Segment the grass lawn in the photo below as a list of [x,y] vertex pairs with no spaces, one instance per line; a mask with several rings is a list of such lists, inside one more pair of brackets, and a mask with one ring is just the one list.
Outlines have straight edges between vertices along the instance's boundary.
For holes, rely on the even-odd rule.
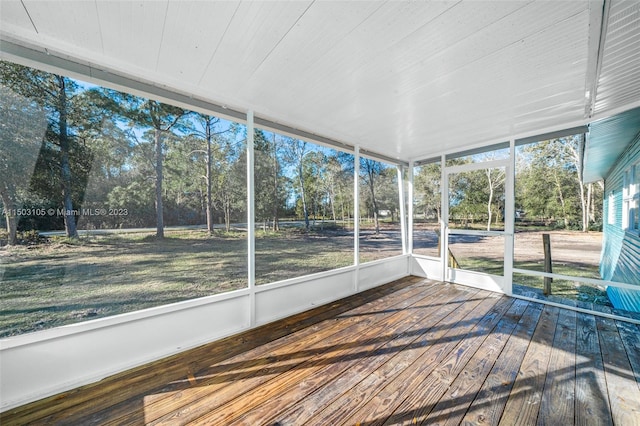
[[[220,232],[211,236],[200,230],[166,231],[166,238],[158,241],[152,234],[126,233],[86,236],[74,242],[56,236],[33,246],[0,247],[0,337],[5,337],[231,291],[247,287],[247,244],[245,232]],[[339,227],[331,227],[306,233],[295,227],[288,227],[278,232],[256,231],[256,284],[260,285],[329,270],[353,264],[353,232]],[[374,235],[372,230],[365,226],[360,237],[360,263],[401,254],[399,227],[383,223],[381,235]],[[485,255],[486,251],[475,243],[469,245],[463,255],[457,256],[462,268],[502,275],[502,261]],[[602,290],[569,282],[556,281],[553,285],[553,295],[573,300],[609,303]],[[554,266],[554,273],[597,277],[597,268],[568,263]],[[542,288],[542,278],[519,275],[515,281],[531,288]],[[516,267],[540,270],[537,262],[517,262]],[[493,244],[485,239],[484,244]]]
[[[569,280],[561,280],[555,279],[550,286],[554,301],[572,305],[576,302],[592,303],[601,306],[612,307],[604,289],[600,287]],[[457,257],[461,269],[465,269],[497,275],[503,275],[504,271],[502,259],[497,259],[479,254],[462,257]],[[553,265],[553,273],[571,276],[600,279],[597,266],[581,263],[558,262]],[[543,277],[514,273],[513,280],[514,284],[526,287],[536,293],[542,293],[544,281]],[[541,261],[514,261],[515,268],[537,271],[544,271],[544,267]]]
[[35,246],[5,248],[1,251],[2,287],[2,305],[0,317],[0,336],[8,336],[100,317],[113,315],[236,289],[246,286],[246,255],[246,244],[241,236],[227,235],[210,237],[204,232],[168,233],[164,240],[158,241],[152,236],[141,234],[125,234],[85,237],[74,243],[54,238],[48,243]]
[[[246,232],[220,233],[210,236],[204,231],[192,230],[187,231],[167,231],[164,240],[158,240],[151,234],[138,233],[85,236],[76,241],[53,237],[41,244],[0,248],[0,281],[2,288],[0,299],[0,338],[78,322],[235,290],[247,287],[247,249]],[[286,228],[278,233],[256,231],[256,281],[258,285],[329,270],[353,264],[353,233],[335,228],[303,233],[298,229]],[[361,261],[368,261],[401,253],[396,243],[389,249],[385,240],[363,237]]]

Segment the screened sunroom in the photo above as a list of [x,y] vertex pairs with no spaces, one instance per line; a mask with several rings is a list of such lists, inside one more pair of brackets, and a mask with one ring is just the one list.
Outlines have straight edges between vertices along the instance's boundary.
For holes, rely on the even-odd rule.
[[0,145],[0,312],[1,420],[3,424],[429,424],[640,423],[640,306],[634,306],[640,287],[639,203],[640,73],[640,3],[616,0],[582,1],[59,1],[1,0],[0,5],[1,140]]

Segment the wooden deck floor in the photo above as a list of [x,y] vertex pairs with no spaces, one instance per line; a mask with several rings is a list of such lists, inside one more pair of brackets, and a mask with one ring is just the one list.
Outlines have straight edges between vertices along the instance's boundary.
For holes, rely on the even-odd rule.
[[3,413],[1,424],[208,424],[287,425],[462,424],[547,425],[597,424],[640,425],[640,330],[638,326],[459,286],[410,277],[286,319],[101,381],[101,382]]

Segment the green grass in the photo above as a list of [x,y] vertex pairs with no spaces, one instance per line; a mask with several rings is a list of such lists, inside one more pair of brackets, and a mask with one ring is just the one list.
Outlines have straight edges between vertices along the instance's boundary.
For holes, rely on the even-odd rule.
[[[71,240],[61,237],[54,237],[38,245],[0,248],[0,281],[3,285],[0,300],[0,338],[138,310],[240,289],[247,287],[247,245],[246,234],[242,232],[218,232],[211,236],[202,231],[167,231],[165,239],[157,240],[154,235],[141,233],[101,235]],[[304,232],[295,228],[286,228],[278,232],[258,231],[256,237],[256,283],[263,284],[329,270],[353,264],[353,234],[339,229]],[[373,260],[395,254],[378,247],[379,241],[363,244],[363,258]]]
[[[603,306],[612,307],[604,289],[600,287],[582,283],[578,281],[554,279],[551,284],[551,298],[555,301],[572,304],[579,302]],[[598,268],[581,265],[562,264],[553,266],[553,272],[557,274],[588,278],[599,278]],[[521,285],[533,290],[533,293],[541,297],[544,284],[544,278],[542,277],[516,273],[513,278],[514,284]],[[525,263],[515,266],[519,268],[531,270],[542,270],[536,265],[529,265]]]
[[[236,231],[226,232],[220,231],[211,236],[203,231],[167,231],[165,239],[157,240],[154,235],[141,233],[101,235],[71,240],[56,236],[36,245],[0,248],[0,281],[2,288],[0,299],[0,337],[5,337],[221,293],[247,287],[247,248],[246,233]],[[256,283],[260,285],[333,269],[353,264],[353,230],[333,227],[305,232],[298,228],[284,228],[279,232],[256,231]],[[360,263],[402,254],[399,240],[384,235],[376,236],[370,232],[360,238]],[[603,292],[568,283],[554,283],[554,294],[574,300],[601,300]],[[502,262],[486,257],[475,256],[459,260],[462,268],[502,275]],[[570,275],[597,276],[597,272],[579,265],[554,265],[554,272]],[[522,275],[521,284],[535,288],[541,287],[541,279]],[[539,264],[516,264],[523,269],[539,269]],[[393,230],[393,225],[384,224],[386,230]]]
[[83,238],[71,243],[62,239],[53,239],[50,243],[29,248],[17,247],[3,250],[0,267],[2,271],[2,305],[0,319],[0,336],[7,336],[77,322],[83,320],[113,315],[236,289],[246,286],[246,260],[238,256],[247,249],[241,238],[208,237],[205,233],[171,234],[160,242],[154,237],[142,234],[129,234]]
[[[552,294],[557,299],[565,299],[569,301],[577,301],[589,303],[594,303],[605,306],[610,306],[606,293],[603,289],[576,281],[555,279],[552,283]],[[497,275],[503,275],[504,271],[502,262],[495,259],[477,256],[472,258],[458,259],[461,269],[465,269]],[[598,267],[581,264],[573,264],[566,263],[553,265],[553,273],[571,276],[590,278],[599,278]],[[515,273],[513,279],[514,283],[536,290],[541,293],[544,281],[543,277]],[[514,268],[538,271],[543,271],[542,266],[537,262],[514,262]]]

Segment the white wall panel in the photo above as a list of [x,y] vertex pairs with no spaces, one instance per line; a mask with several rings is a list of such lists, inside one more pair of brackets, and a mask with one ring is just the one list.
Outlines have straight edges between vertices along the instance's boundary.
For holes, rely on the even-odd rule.
[[366,290],[397,279],[407,276],[408,272],[410,257],[404,255],[359,265],[360,269],[358,273],[358,287],[359,291]]
[[457,269],[450,269],[450,277],[448,281],[459,284],[491,291],[502,293],[504,293],[503,289],[504,283],[504,277],[485,274],[476,272]]
[[438,259],[430,259],[423,257],[416,257],[415,256],[411,258],[411,274],[414,275],[431,279],[436,280],[441,280],[442,268],[441,261]]
[[350,270],[312,279],[287,285],[275,285],[271,287],[267,286],[260,288],[256,294],[256,324],[260,325],[304,311],[312,308],[347,296],[353,293],[354,270]]
[[[11,343],[24,339],[30,342],[2,348],[0,354],[0,369],[3,373],[0,388],[2,410],[77,387],[116,373],[246,329],[249,325],[249,298],[247,294],[158,315],[76,333],[72,333],[38,341],[27,335],[5,340]],[[74,326],[63,328],[74,330]],[[111,321],[108,317],[103,322]]]

